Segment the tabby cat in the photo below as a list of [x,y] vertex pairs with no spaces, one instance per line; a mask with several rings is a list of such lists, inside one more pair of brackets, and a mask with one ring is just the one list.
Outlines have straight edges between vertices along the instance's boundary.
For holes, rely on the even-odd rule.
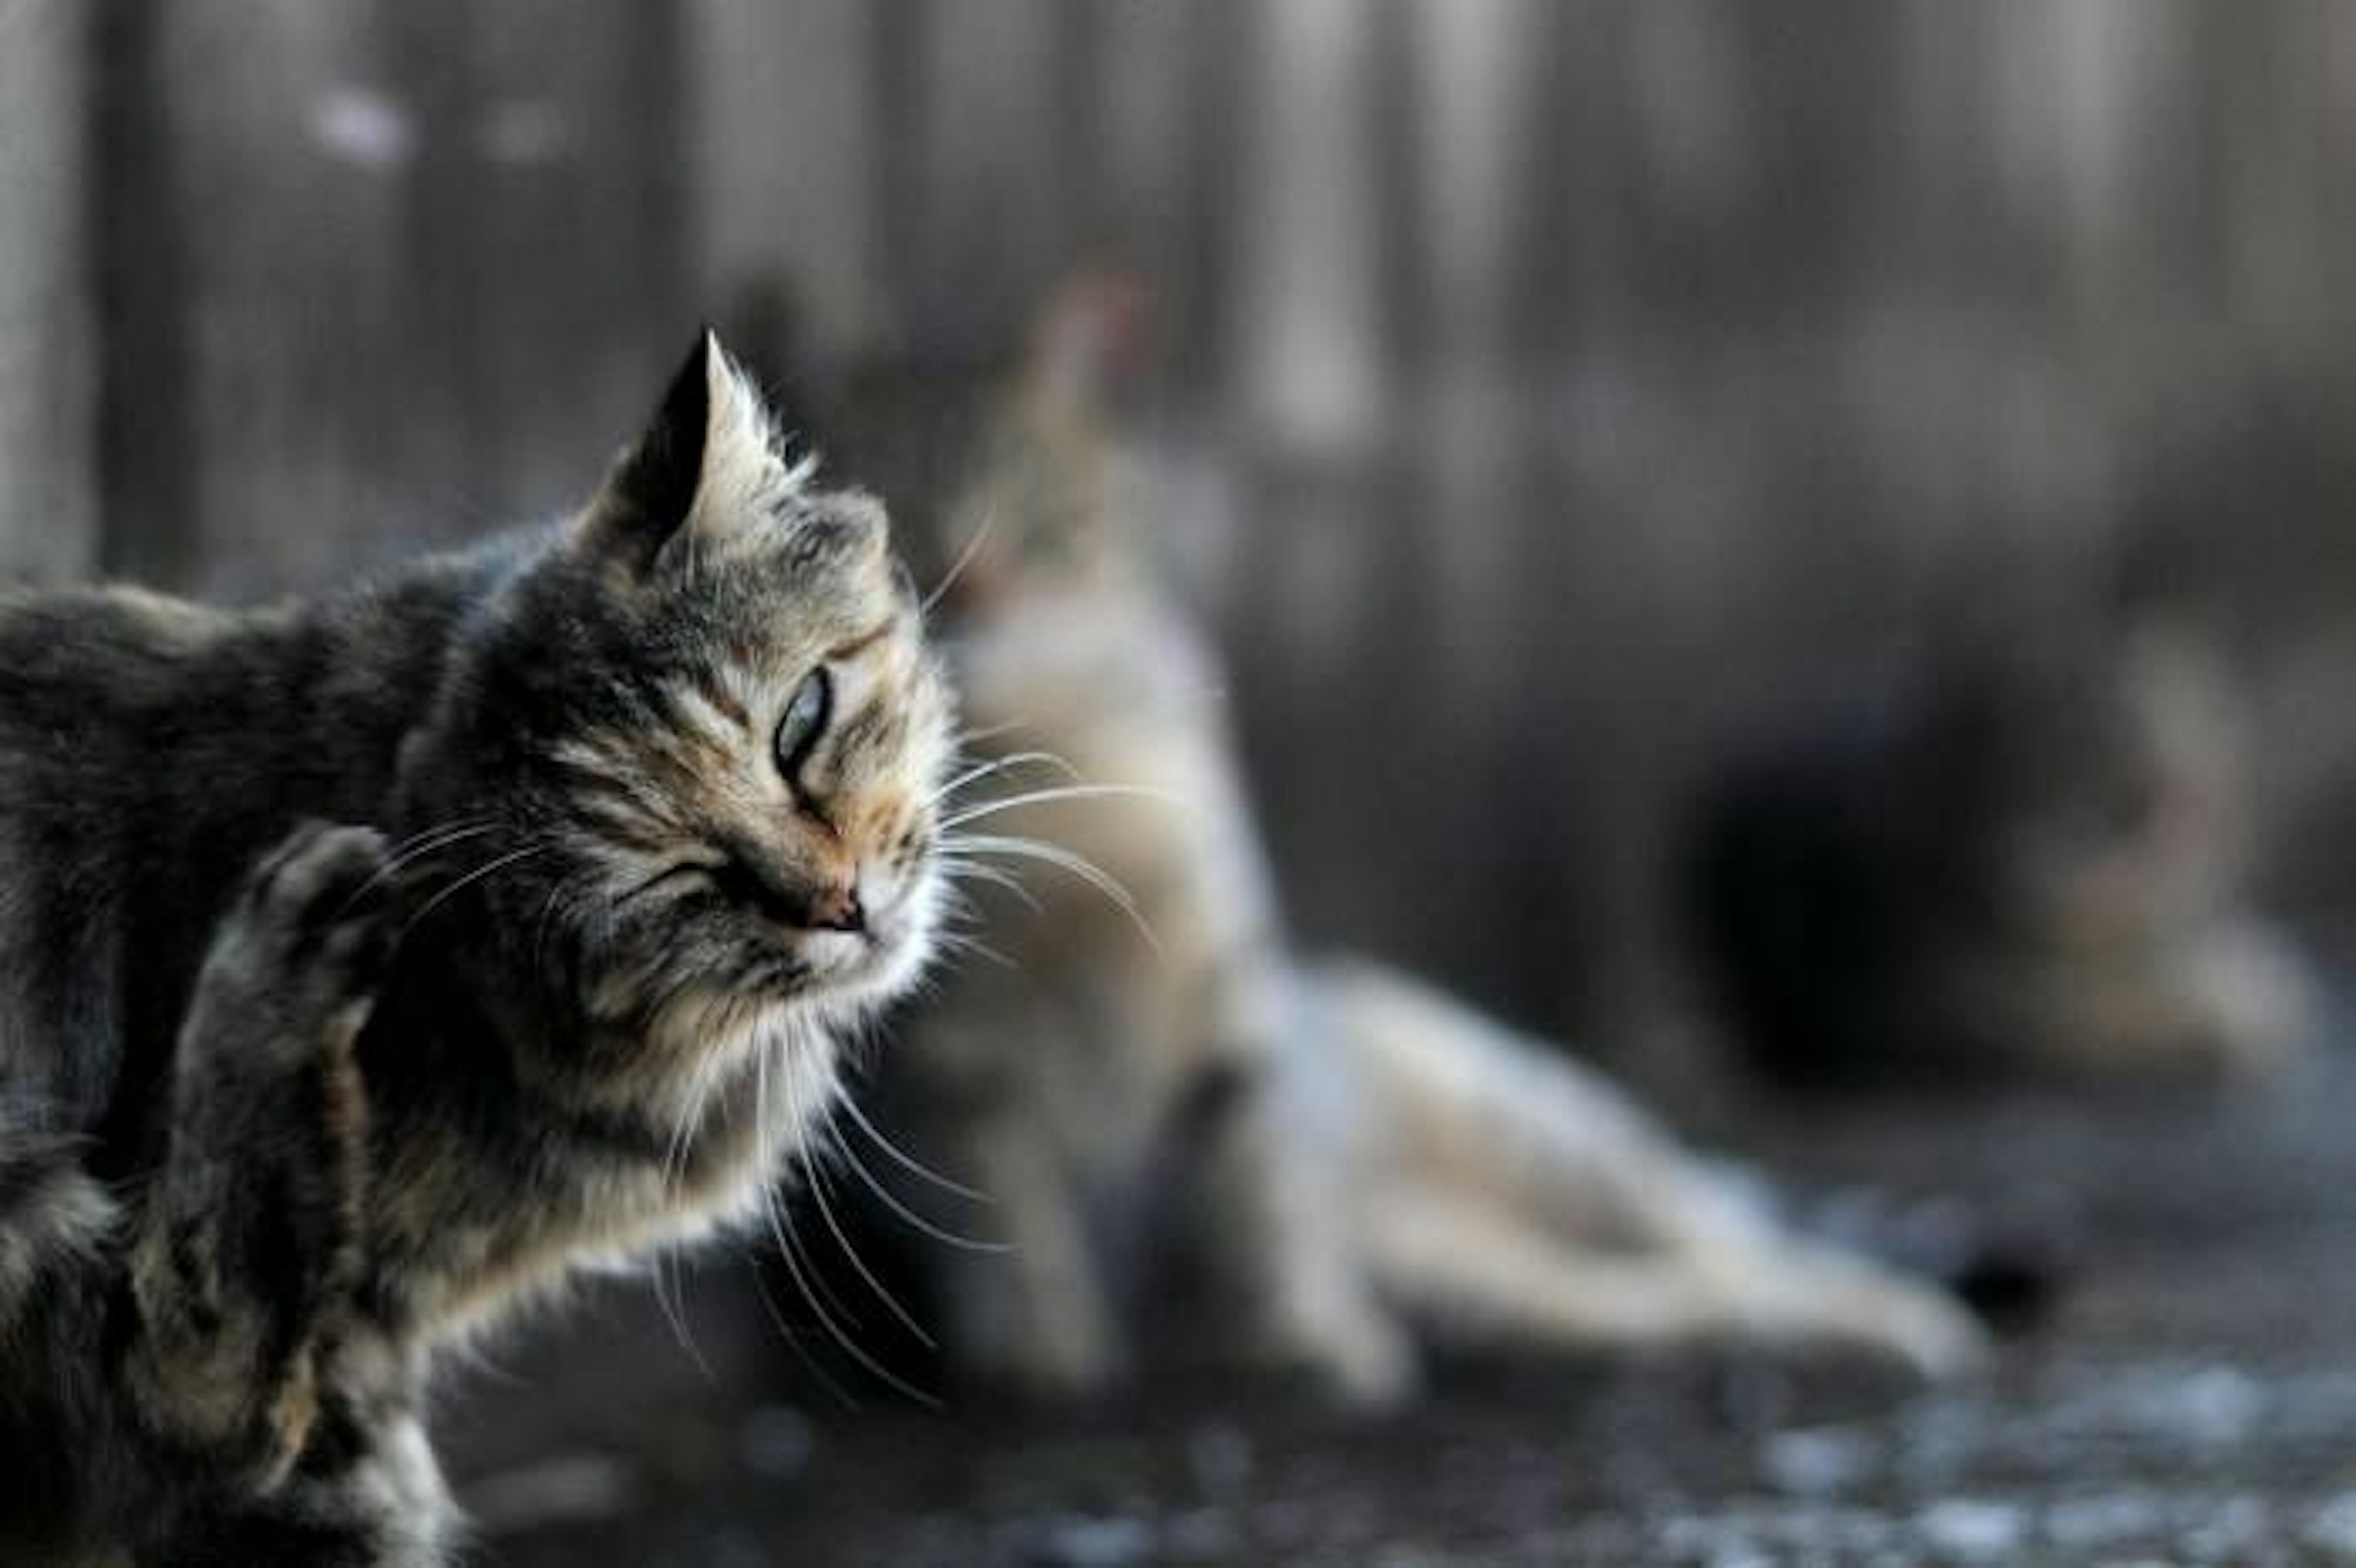
[[0,1561],[419,1565],[449,1551],[455,1524],[419,1415],[434,1353],[584,1266],[611,1265],[751,1218],[836,1091],[841,1035],[910,984],[928,956],[942,880],[933,848],[953,709],[875,500],[815,487],[809,465],[787,461],[752,385],[708,336],[699,341],[651,424],[575,518],[421,564],[347,597],[232,615],[123,589],[11,597],[0,608]]
[[[970,802],[948,815],[950,854],[980,838],[1047,855],[1017,900],[992,902],[984,935],[999,955],[962,963],[910,1023],[911,1047],[884,1062],[877,1102],[915,1158],[989,1200],[967,1205],[921,1176],[905,1176],[877,1233],[917,1221],[1006,1243],[1002,1252],[931,1235],[917,1240],[932,1328],[954,1371],[1039,1395],[1093,1394],[1188,1349],[1301,1377],[1350,1402],[1387,1402],[1414,1385],[1425,1334],[1510,1347],[1589,1349],[1753,1339],[1856,1348],[1938,1372],[1972,1358],[1979,1331],[1945,1296],[1785,1232],[1725,1176],[1678,1147],[1614,1089],[1567,1059],[1414,982],[1365,964],[1310,965],[1293,955],[1224,714],[1218,661],[1150,563],[1139,495],[1100,406],[1107,359],[1121,353],[1138,301],[1118,279],[1086,278],[1050,305],[1023,368],[987,408],[962,493],[912,528],[954,571],[942,635],[974,735],[993,737]],[[889,411],[870,399],[844,439],[880,441]],[[1171,1305],[1187,1291],[1206,1292],[1219,1311],[1183,1314]]]

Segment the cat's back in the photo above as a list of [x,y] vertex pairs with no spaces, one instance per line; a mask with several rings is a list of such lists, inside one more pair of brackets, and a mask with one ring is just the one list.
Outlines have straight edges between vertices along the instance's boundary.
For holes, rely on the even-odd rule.
[[439,559],[343,598],[244,611],[221,611],[127,587],[0,593],[0,1109],[37,1103],[44,1124],[86,1130],[122,1115],[122,1088],[148,1085],[167,1056],[170,1034],[212,923],[236,880],[262,851],[305,819],[379,823],[399,741],[432,692],[453,625],[499,570],[496,555]]
[[93,588],[47,592],[0,592],[0,767],[61,760],[53,743],[62,734],[83,733],[162,697],[200,655],[217,646],[236,623],[230,614],[135,588]]

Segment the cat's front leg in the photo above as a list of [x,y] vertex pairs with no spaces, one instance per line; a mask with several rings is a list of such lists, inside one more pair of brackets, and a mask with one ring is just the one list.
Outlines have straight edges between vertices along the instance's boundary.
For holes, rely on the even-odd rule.
[[1408,1330],[1380,1298],[1348,1225],[1344,1142],[1314,1108],[1300,1104],[1308,1086],[1291,1082],[1304,1063],[1293,1061],[1226,1062],[1209,1071],[1190,1112],[1196,1148],[1194,1189],[1195,1242],[1211,1277],[1236,1315],[1232,1337],[1241,1358],[1264,1371],[1298,1378],[1325,1396],[1352,1406],[1374,1409],[1398,1403],[1413,1391],[1420,1371]]
[[1101,1396],[1131,1375],[1131,1356],[1087,1230],[1073,1179],[1035,1118],[1009,1110],[974,1115],[946,1144],[948,1163],[991,1197],[1000,1248],[953,1253],[945,1259],[943,1285],[937,1295],[946,1348],[963,1371],[979,1382],[1021,1396],[1052,1401]]
[[146,1196],[129,1254],[136,1324],[121,1368],[124,1390],[145,1430],[230,1489],[266,1490],[284,1478],[310,1435],[317,1410],[316,1342],[323,1315],[351,1289],[359,1271],[367,1109],[352,1048],[372,1004],[391,945],[390,925],[369,894],[386,864],[382,838],[365,829],[305,825],[260,862],[215,934],[177,1040],[166,1159]]
[[264,1496],[222,1499],[194,1511],[162,1546],[139,1556],[137,1568],[252,1568],[259,1564],[303,1564],[305,1568],[432,1568],[447,1561],[459,1516],[448,1495],[419,1419],[405,1403],[371,1408],[337,1395],[326,1399],[312,1440],[291,1472]]

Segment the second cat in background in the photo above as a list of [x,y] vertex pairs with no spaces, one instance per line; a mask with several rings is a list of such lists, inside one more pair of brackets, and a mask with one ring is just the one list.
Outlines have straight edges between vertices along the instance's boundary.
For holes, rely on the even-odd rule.
[[[946,816],[944,851],[1037,870],[989,907],[979,934],[996,953],[967,957],[882,1065],[876,1108],[908,1153],[989,1200],[962,1211],[907,1172],[877,1231],[986,1229],[1003,1251],[912,1236],[923,1313],[955,1375],[1053,1396],[1101,1392],[1159,1360],[1226,1360],[1299,1374],[1352,1402],[1384,1403],[1415,1386],[1427,1340],[1574,1352],[1750,1340],[1843,1348],[1938,1374],[1970,1362],[1983,1341],[1971,1317],[1939,1290],[1786,1231],[1759,1210],[1747,1185],[1679,1147],[1601,1077],[1421,984],[1364,962],[1308,963],[1293,951],[1223,709],[1218,658],[1152,569],[1141,503],[1099,406],[1100,383],[1125,345],[1136,300],[1122,283],[1098,276],[1069,286],[1044,315],[1020,370],[959,415],[939,390],[864,400],[843,416],[841,448],[908,513],[926,513],[925,481],[957,450],[965,482],[931,512],[939,569],[955,572],[936,614],[982,751]],[[1204,1300],[1207,1333],[1180,1333],[1167,1303]]]

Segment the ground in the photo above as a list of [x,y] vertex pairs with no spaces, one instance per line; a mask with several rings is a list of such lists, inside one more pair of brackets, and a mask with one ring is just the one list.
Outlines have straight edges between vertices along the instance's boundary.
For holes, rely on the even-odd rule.
[[1642,1366],[1451,1368],[1429,1403],[1376,1424],[1344,1423],[1269,1392],[1239,1402],[1199,1392],[1080,1419],[929,1413],[883,1393],[851,1413],[827,1395],[793,1393],[792,1364],[735,1267],[706,1268],[677,1290],[691,1353],[642,1286],[531,1335],[468,1384],[440,1422],[492,1563],[530,1568],[590,1561],[717,1568],[782,1564],[1331,1564],[1888,1565],[2356,1563],[2356,1062],[2327,1058],[2258,1093],[2195,1093],[2132,1102],[2033,1095],[1954,1108],[1922,1100],[1783,1114],[1751,1140],[1832,1221],[1873,1209],[1881,1233],[1973,1232],[2026,1244],[2061,1283],[2050,1309],[2006,1342],[1987,1375],[1930,1392],[1856,1369],[1735,1353]]

